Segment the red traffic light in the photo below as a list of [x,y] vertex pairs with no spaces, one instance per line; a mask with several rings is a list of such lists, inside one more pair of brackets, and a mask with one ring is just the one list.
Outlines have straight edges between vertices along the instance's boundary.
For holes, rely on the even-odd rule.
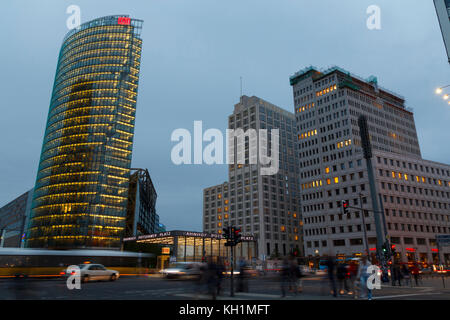
[[342,210],[344,214],[348,214],[349,212],[348,213],[349,205],[349,200],[342,200],[341,202],[342,206]]

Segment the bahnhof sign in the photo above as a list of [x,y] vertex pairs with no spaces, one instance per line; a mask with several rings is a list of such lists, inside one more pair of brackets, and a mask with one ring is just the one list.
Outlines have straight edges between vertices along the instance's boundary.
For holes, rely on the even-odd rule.
[[[226,240],[222,235],[201,232],[179,231],[177,230],[158,233],[154,234],[142,235],[135,237],[124,238],[123,241],[128,242],[133,241],[137,243],[148,243],[159,244],[164,247],[170,247],[170,258],[171,262],[199,262],[204,261],[211,256],[216,262],[219,257],[228,262],[230,255],[230,247],[225,246]],[[238,243],[234,249],[234,253],[235,261],[242,259],[249,261],[258,257],[257,246],[256,239],[252,236],[241,236],[242,242]]]

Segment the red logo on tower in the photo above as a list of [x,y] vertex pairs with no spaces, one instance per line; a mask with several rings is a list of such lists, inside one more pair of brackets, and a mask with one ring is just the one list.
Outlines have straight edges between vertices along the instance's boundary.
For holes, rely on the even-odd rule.
[[126,17],[119,17],[118,20],[118,24],[123,25],[130,25],[130,18]]

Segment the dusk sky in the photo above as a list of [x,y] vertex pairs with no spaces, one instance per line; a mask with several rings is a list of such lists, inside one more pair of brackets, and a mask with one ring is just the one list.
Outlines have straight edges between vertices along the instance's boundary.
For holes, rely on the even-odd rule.
[[[417,130],[423,158],[450,164],[450,105],[434,93],[436,87],[450,84],[449,65],[434,6],[432,0],[339,0],[239,0],[217,1],[213,0],[47,1],[2,1],[2,26],[0,33],[0,86],[1,106],[0,127],[1,147],[0,168],[0,207],[34,187],[59,51],[64,35],[69,31],[66,25],[68,5],[80,6],[82,23],[99,17],[116,14],[126,14],[144,21],[142,33],[143,44],[133,154],[132,167],[148,168],[158,193],[157,212],[168,230],[202,230],[202,189],[227,181],[227,165],[173,165],[170,156],[175,143],[170,140],[172,130],[185,128],[192,132],[194,120],[202,120],[204,129],[217,128],[225,132],[228,117],[239,100],[241,76],[245,95],[259,97],[292,112],[294,108],[289,77],[299,70],[311,65],[324,69],[336,65],[364,78],[375,75],[379,85],[405,97],[407,106],[414,109]],[[374,4],[381,8],[381,30],[368,30],[366,8]]]

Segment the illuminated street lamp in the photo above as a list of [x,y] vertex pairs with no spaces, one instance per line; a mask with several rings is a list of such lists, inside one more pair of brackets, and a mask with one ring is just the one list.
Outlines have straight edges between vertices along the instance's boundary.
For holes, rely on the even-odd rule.
[[439,87],[435,90],[435,93],[439,95],[440,94],[442,93],[444,88],[450,87],[450,85],[445,85],[447,86]]
[[[450,85],[445,85],[447,86],[439,87],[435,90],[435,92],[438,96],[439,95],[443,93],[444,89],[445,88],[450,87]],[[450,98],[449,94],[444,94],[442,97],[445,101],[449,100],[448,102],[450,105],[450,101],[449,98]]]

